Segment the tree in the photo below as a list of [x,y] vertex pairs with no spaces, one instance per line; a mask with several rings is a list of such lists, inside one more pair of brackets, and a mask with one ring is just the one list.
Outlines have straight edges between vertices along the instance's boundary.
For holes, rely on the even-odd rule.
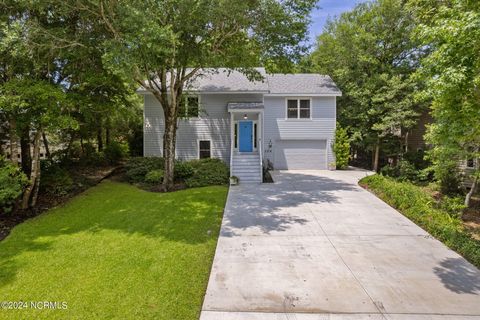
[[419,97],[432,101],[431,109],[434,122],[429,128],[427,139],[433,146],[429,154],[432,158],[437,178],[441,180],[448,175],[451,168],[457,168],[459,160],[476,159],[476,167],[471,175],[473,183],[465,199],[465,205],[469,207],[471,197],[479,182],[480,170],[479,166],[480,160],[480,8],[479,1],[457,0],[440,1],[422,0],[411,0],[410,5],[412,10],[415,14],[419,24],[415,36],[422,41],[424,45],[431,47],[431,53],[422,60],[422,67],[418,71],[418,75],[426,81],[426,86]]
[[104,42],[105,51],[104,60],[116,74],[120,75],[126,80],[133,80],[151,93],[162,105],[164,115],[165,127],[163,139],[163,155],[165,159],[165,169],[163,188],[169,190],[173,185],[177,121],[180,103],[184,90],[188,90],[188,85],[207,67],[225,67],[242,71],[252,79],[259,79],[260,75],[252,68],[261,65],[273,66],[277,69],[285,68],[291,65],[292,61],[305,51],[305,47],[301,45],[306,36],[309,13],[315,4],[315,0],[291,0],[287,1],[265,0],[246,1],[242,0],[225,1],[211,0],[194,1],[190,0],[159,0],[147,2],[137,0],[133,1],[103,0],[97,4],[87,1],[82,2],[79,7],[91,15],[91,19],[102,23],[110,35]]
[[336,164],[336,169],[343,169],[347,168],[350,158],[350,143],[347,131],[345,128],[343,128],[337,123],[335,134],[335,139],[334,143],[333,148],[335,154]]
[[412,75],[418,64],[418,59],[423,53],[423,48],[416,42],[411,40],[411,35],[415,25],[411,14],[405,7],[403,0],[380,0],[375,2],[366,3],[357,5],[353,11],[344,13],[338,18],[328,22],[323,33],[317,38],[317,46],[310,58],[313,71],[331,75],[344,94],[338,101],[339,108],[338,119],[341,125],[350,129],[352,133],[352,143],[356,149],[368,149],[372,151],[372,168],[378,170],[381,148],[390,140],[395,140],[400,146],[401,136],[415,124],[421,108],[414,100],[414,94],[421,85]]
[[31,206],[35,206],[40,183],[40,158],[39,153],[42,135],[46,131],[64,129],[77,125],[69,115],[64,92],[58,87],[44,80],[16,79],[18,80],[11,80],[1,88],[1,92],[0,107],[7,112],[16,115],[16,120],[19,131],[26,128],[33,133],[33,152],[29,182],[23,195],[22,204],[21,208],[26,209]]

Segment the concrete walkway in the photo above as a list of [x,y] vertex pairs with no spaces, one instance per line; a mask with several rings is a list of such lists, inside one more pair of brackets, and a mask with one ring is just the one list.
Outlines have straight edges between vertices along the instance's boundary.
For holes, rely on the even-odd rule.
[[367,172],[355,171],[291,171],[273,173],[275,184],[234,186],[230,190],[223,223],[200,320],[265,320],[374,319],[408,320],[459,319],[480,319],[480,271],[399,213],[371,194],[358,186],[357,181]]

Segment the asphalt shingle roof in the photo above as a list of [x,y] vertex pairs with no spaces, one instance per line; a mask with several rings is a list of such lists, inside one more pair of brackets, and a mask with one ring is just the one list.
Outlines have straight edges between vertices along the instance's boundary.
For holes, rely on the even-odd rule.
[[[341,95],[341,92],[329,76],[317,74],[267,74],[264,68],[255,68],[264,78],[262,81],[251,81],[240,71],[223,68],[202,69],[198,75],[186,85],[186,90],[196,92],[212,92],[216,93],[225,92],[260,92],[268,94],[298,94]],[[139,92],[146,90],[140,87]]]
[[317,74],[273,74],[267,76],[269,87],[269,93],[272,94],[336,94],[340,95],[341,92],[330,77],[328,76]]

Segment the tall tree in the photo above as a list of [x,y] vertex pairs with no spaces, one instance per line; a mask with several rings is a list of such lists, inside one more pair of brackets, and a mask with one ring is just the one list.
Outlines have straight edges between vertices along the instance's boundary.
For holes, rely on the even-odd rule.
[[106,52],[104,59],[116,73],[127,79],[132,79],[151,93],[160,103],[163,109],[165,124],[165,130],[163,140],[163,154],[165,158],[165,171],[163,187],[168,190],[173,186],[173,176],[178,112],[183,93],[187,88],[189,83],[206,67],[225,67],[240,70],[251,78],[260,78],[253,68],[260,65],[274,65],[277,69],[286,67],[306,50],[302,43],[306,36],[309,14],[315,4],[316,0],[290,0],[286,1],[266,0],[255,0],[251,1],[237,0],[228,1],[218,0],[172,0],[138,1],[103,0],[96,3],[85,1],[79,7],[91,15],[92,19],[101,21],[111,36],[104,43]]
[[422,0],[411,0],[410,5],[418,20],[419,25],[415,36],[431,49],[431,54],[422,60],[422,67],[417,72],[428,83],[422,93],[423,98],[432,100],[432,115],[435,121],[429,128],[427,139],[433,146],[430,154],[433,160],[437,178],[441,179],[451,171],[456,169],[460,160],[471,159],[476,159],[476,165],[471,175],[472,183],[470,190],[465,199],[465,204],[469,207],[471,197],[477,187],[480,175],[480,19],[480,2],[467,0],[450,0],[444,1]]
[[405,132],[415,124],[421,107],[414,102],[413,96],[420,84],[411,76],[418,64],[419,57],[423,53],[419,44],[410,39],[415,26],[412,16],[401,0],[380,0],[357,5],[351,12],[346,12],[338,18],[328,22],[323,33],[318,37],[316,48],[306,66],[310,65],[313,71],[331,75],[343,92],[343,96],[339,99],[339,121],[342,126],[348,127],[353,138],[353,147],[372,150],[372,168],[378,170],[381,146],[390,139],[401,141],[399,136]]

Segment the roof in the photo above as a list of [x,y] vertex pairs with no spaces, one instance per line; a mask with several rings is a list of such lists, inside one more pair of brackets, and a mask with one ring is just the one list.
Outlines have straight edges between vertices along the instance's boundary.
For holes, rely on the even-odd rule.
[[341,92],[330,77],[328,76],[317,74],[273,74],[267,76],[270,94],[314,94],[337,95],[341,95]]
[[242,72],[235,70],[231,70],[224,68],[219,68],[215,69],[203,69],[195,79],[188,84],[188,89],[191,91],[206,92],[269,92],[268,84],[266,80],[266,72],[264,68],[255,68],[265,79],[262,81],[250,81]]
[[264,107],[263,103],[259,102],[240,102],[236,103],[228,103],[227,107],[229,111],[232,110],[253,110],[264,109]]
[[[261,81],[250,81],[244,74],[239,71],[225,68],[207,68],[199,71],[199,75],[187,84],[185,89],[192,92],[213,93],[236,93],[261,93],[275,95],[317,95],[340,96],[341,92],[329,76],[317,74],[267,74],[264,68],[255,68],[265,78]],[[140,88],[137,92],[146,92],[145,88]]]

